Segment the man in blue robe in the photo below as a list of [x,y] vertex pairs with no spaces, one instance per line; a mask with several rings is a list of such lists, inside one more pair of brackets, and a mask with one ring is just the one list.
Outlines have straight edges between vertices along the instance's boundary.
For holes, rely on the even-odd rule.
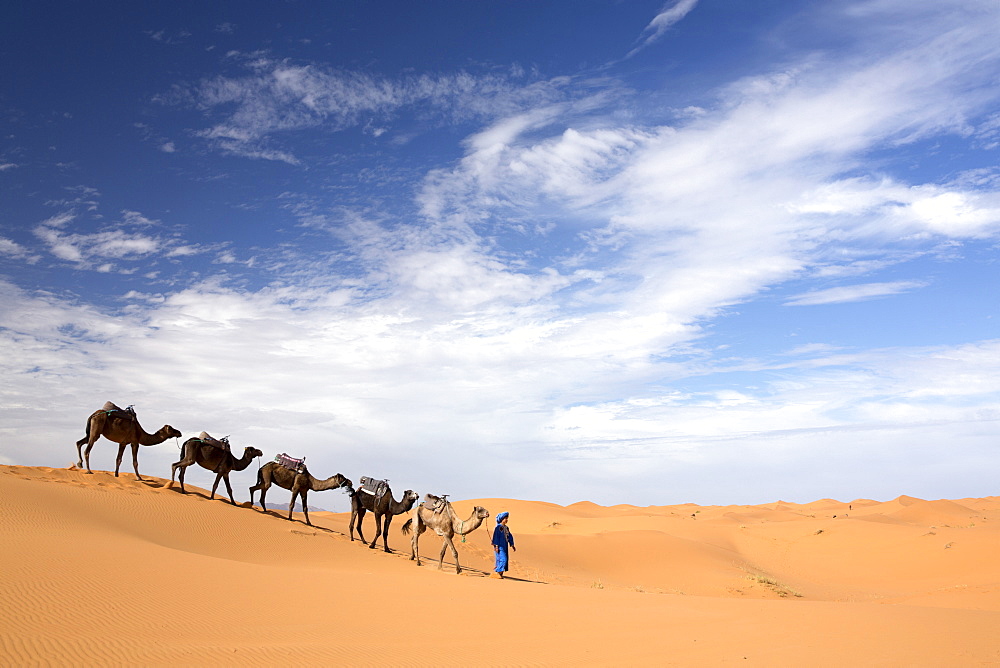
[[503,573],[508,570],[508,546],[515,551],[514,539],[507,525],[509,517],[509,513],[505,511],[500,513],[496,517],[497,524],[493,533],[492,544],[494,548],[496,561],[494,571],[489,577],[503,579]]

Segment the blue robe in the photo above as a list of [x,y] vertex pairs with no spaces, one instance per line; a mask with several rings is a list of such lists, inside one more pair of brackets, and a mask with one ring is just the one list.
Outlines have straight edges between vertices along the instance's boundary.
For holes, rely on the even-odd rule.
[[492,545],[499,549],[495,553],[496,564],[495,571],[499,573],[508,571],[508,545],[514,546],[514,540],[512,535],[507,527],[498,523],[493,533]]

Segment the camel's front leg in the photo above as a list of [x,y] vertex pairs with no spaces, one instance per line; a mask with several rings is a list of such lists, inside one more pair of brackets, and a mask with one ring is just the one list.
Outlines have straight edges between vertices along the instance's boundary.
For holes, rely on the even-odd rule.
[[133,465],[137,480],[144,480],[141,476],[138,471],[138,456],[139,444],[134,442],[131,446],[132,453]]
[[302,509],[305,519],[307,525],[312,526],[309,517],[308,513],[307,498],[307,494],[308,490],[304,489],[301,493],[301,499]]
[[390,513],[385,516],[383,520],[383,532],[382,534],[384,551],[388,553],[392,552],[387,545],[387,538],[389,531],[391,521],[393,517],[390,510]]
[[234,499],[233,493],[229,478],[227,473],[222,476],[232,505],[237,505]]
[[[457,549],[453,541],[451,536],[445,536],[446,546],[450,547],[455,560],[456,574],[461,574],[461,568],[459,562],[459,557]],[[444,552],[444,548],[442,548],[442,556]]]
[[[214,500],[214,496],[216,492],[218,486],[223,477],[223,473],[218,473],[212,487],[211,492],[210,500]],[[228,480],[227,483],[228,485]]]
[[382,517],[378,513],[373,511],[374,518],[375,522],[375,532],[373,540],[369,546],[370,549],[374,549],[377,545],[378,538],[382,532]]
[[448,540],[447,536],[442,535],[443,541],[441,547],[439,558],[439,570],[443,570],[443,562],[444,556],[448,546]]

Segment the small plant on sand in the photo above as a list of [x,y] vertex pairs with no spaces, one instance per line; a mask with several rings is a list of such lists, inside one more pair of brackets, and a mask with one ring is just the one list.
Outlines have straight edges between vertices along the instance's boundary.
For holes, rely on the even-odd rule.
[[802,594],[795,591],[794,590],[779,583],[774,579],[759,573],[751,573],[747,575],[747,580],[764,586],[783,598],[790,596],[802,598]]
[[604,587],[603,583],[599,580],[592,582],[591,588],[600,589],[604,589]]

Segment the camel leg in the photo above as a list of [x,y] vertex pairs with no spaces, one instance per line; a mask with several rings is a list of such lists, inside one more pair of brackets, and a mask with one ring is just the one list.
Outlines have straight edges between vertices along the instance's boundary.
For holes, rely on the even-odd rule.
[[307,489],[303,489],[301,493],[301,498],[302,510],[304,514],[307,525],[312,526],[309,517],[308,513],[307,500]]
[[232,505],[237,505],[234,499],[232,488],[228,477],[228,473],[224,473],[226,474],[221,474],[224,482]]
[[443,570],[443,561],[448,545],[448,539],[446,536],[442,536],[443,540],[441,547],[439,558],[439,570]]
[[210,500],[214,500],[214,496],[217,488],[222,478],[222,474],[218,472],[212,487],[211,493]]
[[[89,455],[95,443],[100,437],[104,424],[102,419],[99,424],[94,424],[100,420],[96,415],[92,415],[88,420],[85,429],[85,437],[77,441],[78,459],[77,467],[82,467],[86,458],[86,473],[92,474],[89,463]],[[81,447],[85,442],[87,446],[84,455],[80,454]]]
[[[266,494],[269,489],[270,484],[265,484],[261,483],[258,487],[260,490],[260,498],[259,502],[261,507],[262,512],[267,512],[265,500]],[[252,501],[252,492],[254,488],[251,488],[251,503]]]
[[187,494],[184,486],[184,482],[187,465],[181,464],[180,463],[179,468],[178,482],[179,480],[180,488],[182,493]]
[[76,445],[78,453],[78,457],[77,468],[82,469],[84,464],[83,461],[82,446],[88,442],[89,438],[89,434],[76,442]]
[[419,514],[415,514],[415,517],[413,531],[413,536],[411,539],[411,560],[415,559],[418,566],[422,565],[421,564],[419,556],[419,537],[423,530],[423,526],[419,519]]
[[377,546],[378,539],[382,531],[382,518],[380,514],[374,511],[373,510],[373,514],[375,523],[375,533],[372,541],[368,548],[373,549]]
[[251,508],[254,504],[253,499],[255,491],[261,491],[261,508],[266,511],[266,507],[264,505],[264,499],[267,488],[262,478],[262,474],[258,471],[258,477],[257,484],[249,488]]
[[93,474],[89,462],[89,458],[91,451],[94,446],[96,439],[92,440],[89,440],[86,448],[84,452],[84,457],[86,465],[86,472],[89,474]]
[[361,542],[366,543],[362,530],[363,519],[367,511],[362,505],[356,511],[352,511],[352,516],[350,528],[352,541],[354,540],[353,535],[353,531],[355,524],[355,514],[357,517],[357,529],[359,538]]
[[392,518],[391,512],[384,516],[383,523],[383,529],[382,534],[384,551],[391,554],[391,550],[387,547],[387,536],[389,532],[389,529]]
[[119,471],[125,449],[127,444],[125,443],[120,443],[116,459],[115,477],[119,477]]
[[442,559],[441,561],[443,565],[443,558],[445,547],[450,547],[452,553],[454,557],[456,566],[456,574],[461,574],[461,568],[459,564],[459,557],[457,549],[453,541],[451,536],[445,536],[446,545],[442,547]]
[[138,471],[138,457],[139,443],[136,442],[131,444],[133,463],[135,473],[138,481],[144,480],[141,476]]

